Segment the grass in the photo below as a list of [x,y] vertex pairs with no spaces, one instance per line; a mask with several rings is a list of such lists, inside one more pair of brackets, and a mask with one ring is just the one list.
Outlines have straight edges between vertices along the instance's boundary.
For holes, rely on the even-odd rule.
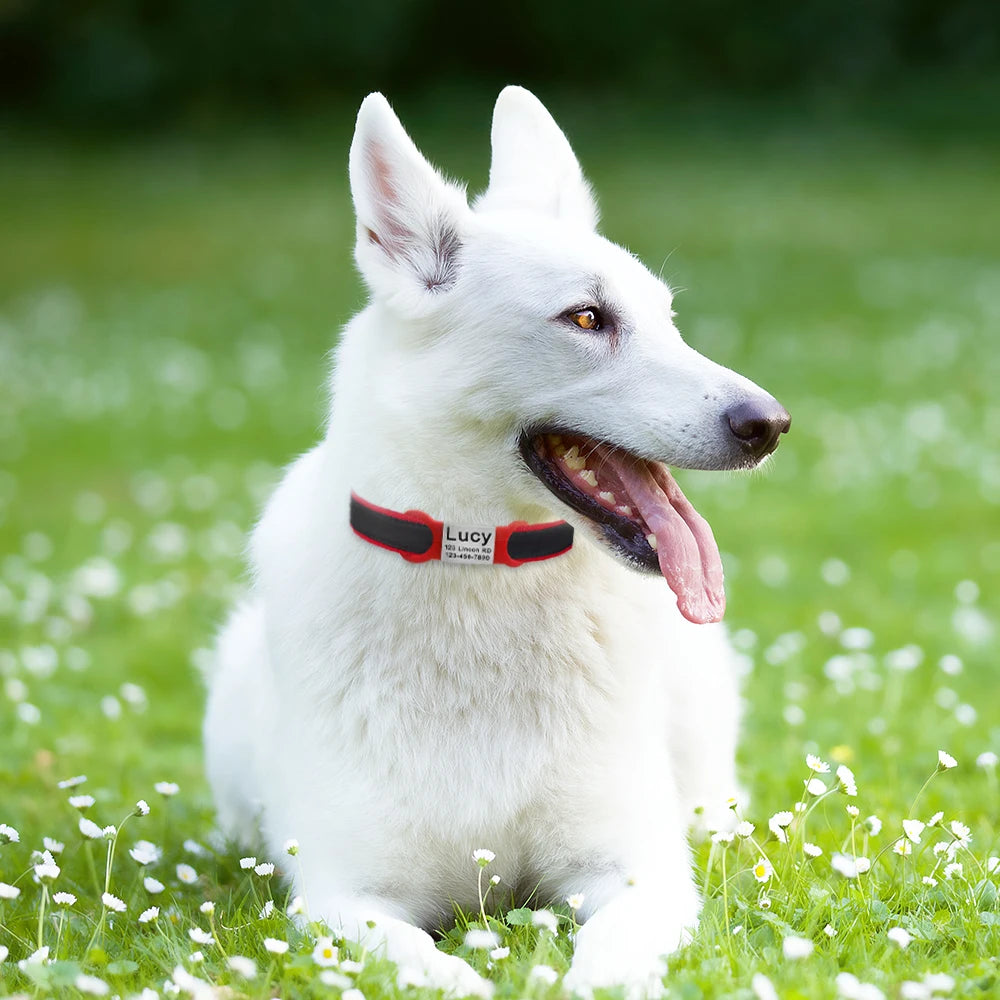
[[[676,998],[768,996],[764,974],[783,997],[929,996],[928,973],[950,974],[953,996],[986,997],[1000,992],[998,878],[988,859],[1000,853],[1000,803],[995,770],[976,759],[1000,748],[996,695],[1000,566],[1000,354],[994,343],[1000,315],[1000,150],[956,135],[945,145],[848,129],[779,129],[762,120],[731,139],[657,131],[606,145],[573,133],[604,206],[605,230],[682,288],[679,323],[694,346],[765,385],[793,412],[793,429],[765,476],[684,475],[684,484],[726,552],[730,627],[745,656],[747,711],[742,757],[754,838],[696,846],[695,861],[707,904],[694,944],[671,959],[668,985]],[[348,125],[339,121],[326,133],[86,147],[40,142],[11,143],[0,171],[0,818],[21,834],[17,844],[0,834],[0,880],[21,892],[0,902],[0,995],[76,996],[92,975],[120,996],[198,988],[184,974],[247,996],[328,997],[356,987],[369,1000],[398,995],[394,969],[345,947],[348,964],[321,969],[312,957],[319,928],[292,926],[280,878],[241,870],[237,853],[216,842],[200,757],[201,692],[192,665],[243,582],[242,538],[282,465],[316,438],[322,418],[325,353],[363,296],[349,261],[353,224],[343,175]],[[502,906],[492,926],[511,953],[502,959],[468,946],[463,931],[483,918],[463,914],[442,941],[490,974],[501,997],[557,997],[542,968],[566,969],[573,911],[557,906],[558,935],[534,924],[529,910]],[[485,178],[485,128],[472,144],[440,132],[428,150],[456,173]],[[857,774],[858,796],[847,797],[829,772],[824,795],[803,792],[807,751]],[[46,836],[65,843],[52,885],[32,880],[32,855]],[[93,795],[86,817],[116,829],[113,840],[84,838],[68,795]],[[944,812],[907,857],[896,853],[904,818],[927,819]],[[786,845],[768,828],[768,818],[802,800]],[[833,870],[834,853],[869,858],[872,870],[850,878]],[[129,856],[139,839],[155,843],[159,857],[143,866]],[[941,857],[933,847],[962,835],[966,823],[972,841]],[[810,956],[786,957],[786,938],[812,941]],[[940,748],[957,757],[958,768],[935,774]],[[40,945],[49,947],[49,963],[18,965]],[[751,870],[765,855],[775,874],[762,884]],[[233,955],[255,962],[254,978],[230,968]],[[104,890],[127,904],[122,915],[101,905]],[[289,942],[285,956],[266,951],[265,937]],[[89,780],[71,792],[56,783],[79,773]],[[52,903],[58,890],[78,897],[70,908]],[[888,933],[899,926],[913,939],[903,948]],[[159,919],[139,925],[138,914],[155,904]],[[176,796],[153,790],[163,780],[181,786]],[[151,874],[165,889],[152,896],[142,883]],[[212,935],[212,945],[191,939],[192,926]],[[131,815],[143,797],[151,815]]]

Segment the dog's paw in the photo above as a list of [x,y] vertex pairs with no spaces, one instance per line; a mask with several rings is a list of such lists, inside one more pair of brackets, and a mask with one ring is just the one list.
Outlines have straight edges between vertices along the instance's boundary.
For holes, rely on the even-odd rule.
[[491,1000],[494,988],[493,983],[484,979],[463,960],[457,957],[448,955],[435,949],[433,953],[423,954],[419,965],[410,965],[403,974],[412,982],[422,980],[422,985],[442,990],[455,1000],[467,997],[476,997],[482,1000]]
[[663,981],[668,968],[664,957],[690,941],[691,928],[697,923],[697,901],[692,889],[689,905],[669,914],[659,897],[640,896],[629,890],[596,911],[578,931],[574,956],[563,983],[566,990],[588,1000],[597,988],[623,988],[627,1000],[655,1000],[665,994]]
[[597,954],[589,950],[581,957],[578,953],[562,983],[567,992],[584,1000],[591,1000],[596,988],[623,988],[625,1000],[658,1000],[665,995],[663,980],[667,970],[665,961],[661,959],[637,962],[632,962],[611,954]]

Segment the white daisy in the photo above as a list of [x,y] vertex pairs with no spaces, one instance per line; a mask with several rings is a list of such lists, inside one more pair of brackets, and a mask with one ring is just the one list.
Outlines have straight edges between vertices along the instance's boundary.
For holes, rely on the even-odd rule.
[[16,843],[20,841],[20,836],[18,831],[11,826],[5,823],[0,823],[0,839],[4,840],[10,843]]
[[176,874],[178,879],[185,884],[194,884],[198,879],[198,873],[189,865],[181,863],[176,866]]
[[147,876],[143,880],[144,889],[151,894],[158,894],[163,892],[165,887],[163,883],[151,876]]
[[925,824],[919,820],[911,819],[906,819],[902,821],[903,830],[906,836],[913,844],[917,844],[921,843],[921,834],[925,828]]
[[865,819],[865,825],[871,835],[876,836],[881,832],[882,826],[882,821],[877,815],[871,815]]
[[78,810],[83,811],[93,806],[96,800],[90,794],[81,794],[68,797],[68,802],[70,806]]
[[499,939],[495,932],[488,930],[474,928],[467,931],[464,938],[464,943],[466,947],[475,950],[491,950],[499,946]]
[[566,899],[566,902],[572,911],[577,911],[582,907],[585,897],[583,893],[577,893],[569,895]]
[[810,795],[817,796],[823,795],[827,791],[827,787],[821,779],[817,778],[812,778],[805,781],[804,784],[807,791]]
[[782,950],[785,958],[791,960],[806,958],[812,953],[814,947],[813,942],[809,939],[792,935],[784,938],[782,942]]
[[817,773],[830,773],[830,765],[817,756],[812,754],[807,754],[806,759],[806,763],[809,769]]
[[269,877],[274,874],[275,866],[273,863],[266,862],[258,864],[254,867],[254,873],[261,877]]
[[265,949],[270,953],[277,955],[283,955],[287,953],[289,949],[289,945],[287,941],[270,937],[266,937],[263,942]]
[[257,863],[257,857],[242,857],[239,862],[241,869],[246,870],[253,869]]
[[62,891],[54,893],[52,898],[57,905],[66,906],[72,906],[77,902],[77,898],[73,893]]
[[214,939],[211,934],[198,927],[191,927],[188,931],[188,936],[194,943],[205,946],[210,946],[214,944]]
[[529,980],[537,980],[547,985],[552,985],[558,980],[558,974],[555,969],[550,966],[543,964],[533,966],[529,974]]
[[473,851],[472,858],[480,867],[484,867],[494,861],[496,856],[494,852],[488,849],[482,848]]
[[289,856],[295,856],[299,853],[300,847],[299,842],[295,839],[289,839],[283,844],[283,849]]
[[756,880],[763,885],[769,882],[773,874],[773,867],[770,861],[766,857],[761,857],[753,868],[753,874]]
[[74,984],[76,989],[87,994],[97,996],[106,996],[110,991],[110,987],[105,981],[97,977],[81,973],[77,975]]
[[47,851],[55,855],[62,853],[65,849],[65,844],[49,837],[43,837],[43,845]]
[[138,923],[145,924],[155,921],[159,915],[159,908],[155,906],[152,906],[143,911],[138,918]]
[[794,818],[792,812],[785,810],[775,814],[769,819],[768,824],[771,833],[782,843],[788,843],[788,837],[785,829],[790,825]]
[[757,971],[753,976],[751,982],[751,988],[757,1000],[779,1000],[779,996],[772,982],[767,976]]
[[906,948],[912,940],[912,935],[903,928],[899,927],[893,927],[887,933],[887,938],[902,949]]
[[77,786],[86,782],[88,778],[84,775],[78,775],[73,777],[59,781],[57,787],[61,790],[66,790]]
[[17,887],[4,882],[0,882],[0,899],[14,899],[18,897],[22,891]]
[[36,878],[40,881],[53,881],[58,877],[61,871],[60,867],[54,863],[46,862],[34,865],[34,871]]
[[802,846],[805,854],[811,858],[815,858],[821,856],[823,853],[822,849],[818,846],[809,842],[804,842]]
[[489,954],[489,957],[494,960],[500,960],[509,956],[510,952],[510,948],[506,946],[493,949]]
[[328,967],[337,965],[339,958],[339,950],[333,943],[333,937],[319,937],[312,953],[312,958],[315,964],[322,967]]
[[89,839],[101,839],[103,836],[103,832],[99,826],[91,820],[85,817],[81,817],[79,821],[79,829],[82,835]]
[[252,959],[242,956],[231,956],[227,961],[228,967],[242,978],[249,981],[255,979],[258,973],[256,964]]
[[199,910],[202,914],[211,915],[215,913],[215,904],[211,901],[205,901],[200,905]]
[[549,931],[554,934],[557,932],[558,922],[556,915],[550,910],[546,909],[540,909],[534,911],[532,915],[532,924],[537,927]]
[[982,753],[976,758],[976,766],[986,769],[991,769],[996,768],[998,761],[998,755],[990,750]]
[[737,824],[734,831],[737,836],[744,839],[750,837],[753,833],[755,829],[755,825],[751,822],[744,820]]
[[938,766],[940,770],[946,770],[954,768],[957,766],[957,760],[944,750],[938,750]]
[[163,797],[172,797],[179,793],[180,789],[178,783],[161,781],[154,784],[154,790]]
[[895,842],[892,849],[897,854],[904,857],[912,854],[912,842],[905,838],[901,838]]
[[129,854],[136,863],[142,866],[153,864],[160,860],[161,854],[160,849],[154,844],[146,840],[141,840],[136,842],[135,846],[129,850]]
[[107,908],[116,912],[125,912],[127,908],[126,903],[122,900],[109,892],[104,892],[101,897],[103,905]]
[[963,864],[959,862],[953,862],[946,865],[944,869],[944,874],[946,879],[959,878],[963,878]]

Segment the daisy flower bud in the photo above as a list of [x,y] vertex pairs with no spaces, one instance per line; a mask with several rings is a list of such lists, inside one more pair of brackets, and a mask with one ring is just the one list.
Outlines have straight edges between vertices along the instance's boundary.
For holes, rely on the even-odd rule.
[[253,869],[257,863],[257,857],[249,857],[241,858],[239,863],[241,869],[246,870]]
[[211,915],[215,913],[215,904],[211,901],[205,901],[200,905],[199,909],[202,914]]
[[299,852],[300,846],[298,841],[294,839],[289,839],[284,844],[284,852],[291,856],[296,856]]
[[851,769],[843,764],[837,767],[836,776],[843,792],[850,797],[855,797],[857,794],[857,787],[855,775]]
[[489,864],[494,861],[496,856],[494,852],[488,849],[476,849],[472,855],[473,859],[481,868],[485,868]]

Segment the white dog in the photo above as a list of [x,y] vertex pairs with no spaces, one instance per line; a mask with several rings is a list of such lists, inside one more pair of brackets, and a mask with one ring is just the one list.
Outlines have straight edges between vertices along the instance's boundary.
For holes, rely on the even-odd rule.
[[625,984],[633,994],[657,991],[666,955],[697,922],[699,905],[685,834],[697,806],[718,823],[735,788],[734,755],[739,711],[730,647],[718,622],[724,607],[721,561],[710,529],[686,500],[667,468],[752,468],[774,449],[789,415],[758,386],[687,348],[673,324],[670,290],[626,251],[597,235],[595,203],[566,138],[536,97],[511,86],[496,101],[489,187],[473,206],[423,159],[381,94],[363,101],[350,154],[350,180],[357,217],[356,262],[371,292],[371,303],[346,326],[337,352],[329,420],[324,440],[290,467],[252,536],[253,593],[221,633],[205,723],[207,764],[223,831],[244,842],[260,833],[274,858],[288,837],[300,841],[301,875],[292,876],[312,915],[456,995],[489,993],[489,986],[462,960],[439,951],[428,932],[450,921],[454,904],[478,911],[474,849],[490,848],[506,899],[532,893],[533,906],[582,893],[581,928],[565,986],[584,995],[599,985]]

